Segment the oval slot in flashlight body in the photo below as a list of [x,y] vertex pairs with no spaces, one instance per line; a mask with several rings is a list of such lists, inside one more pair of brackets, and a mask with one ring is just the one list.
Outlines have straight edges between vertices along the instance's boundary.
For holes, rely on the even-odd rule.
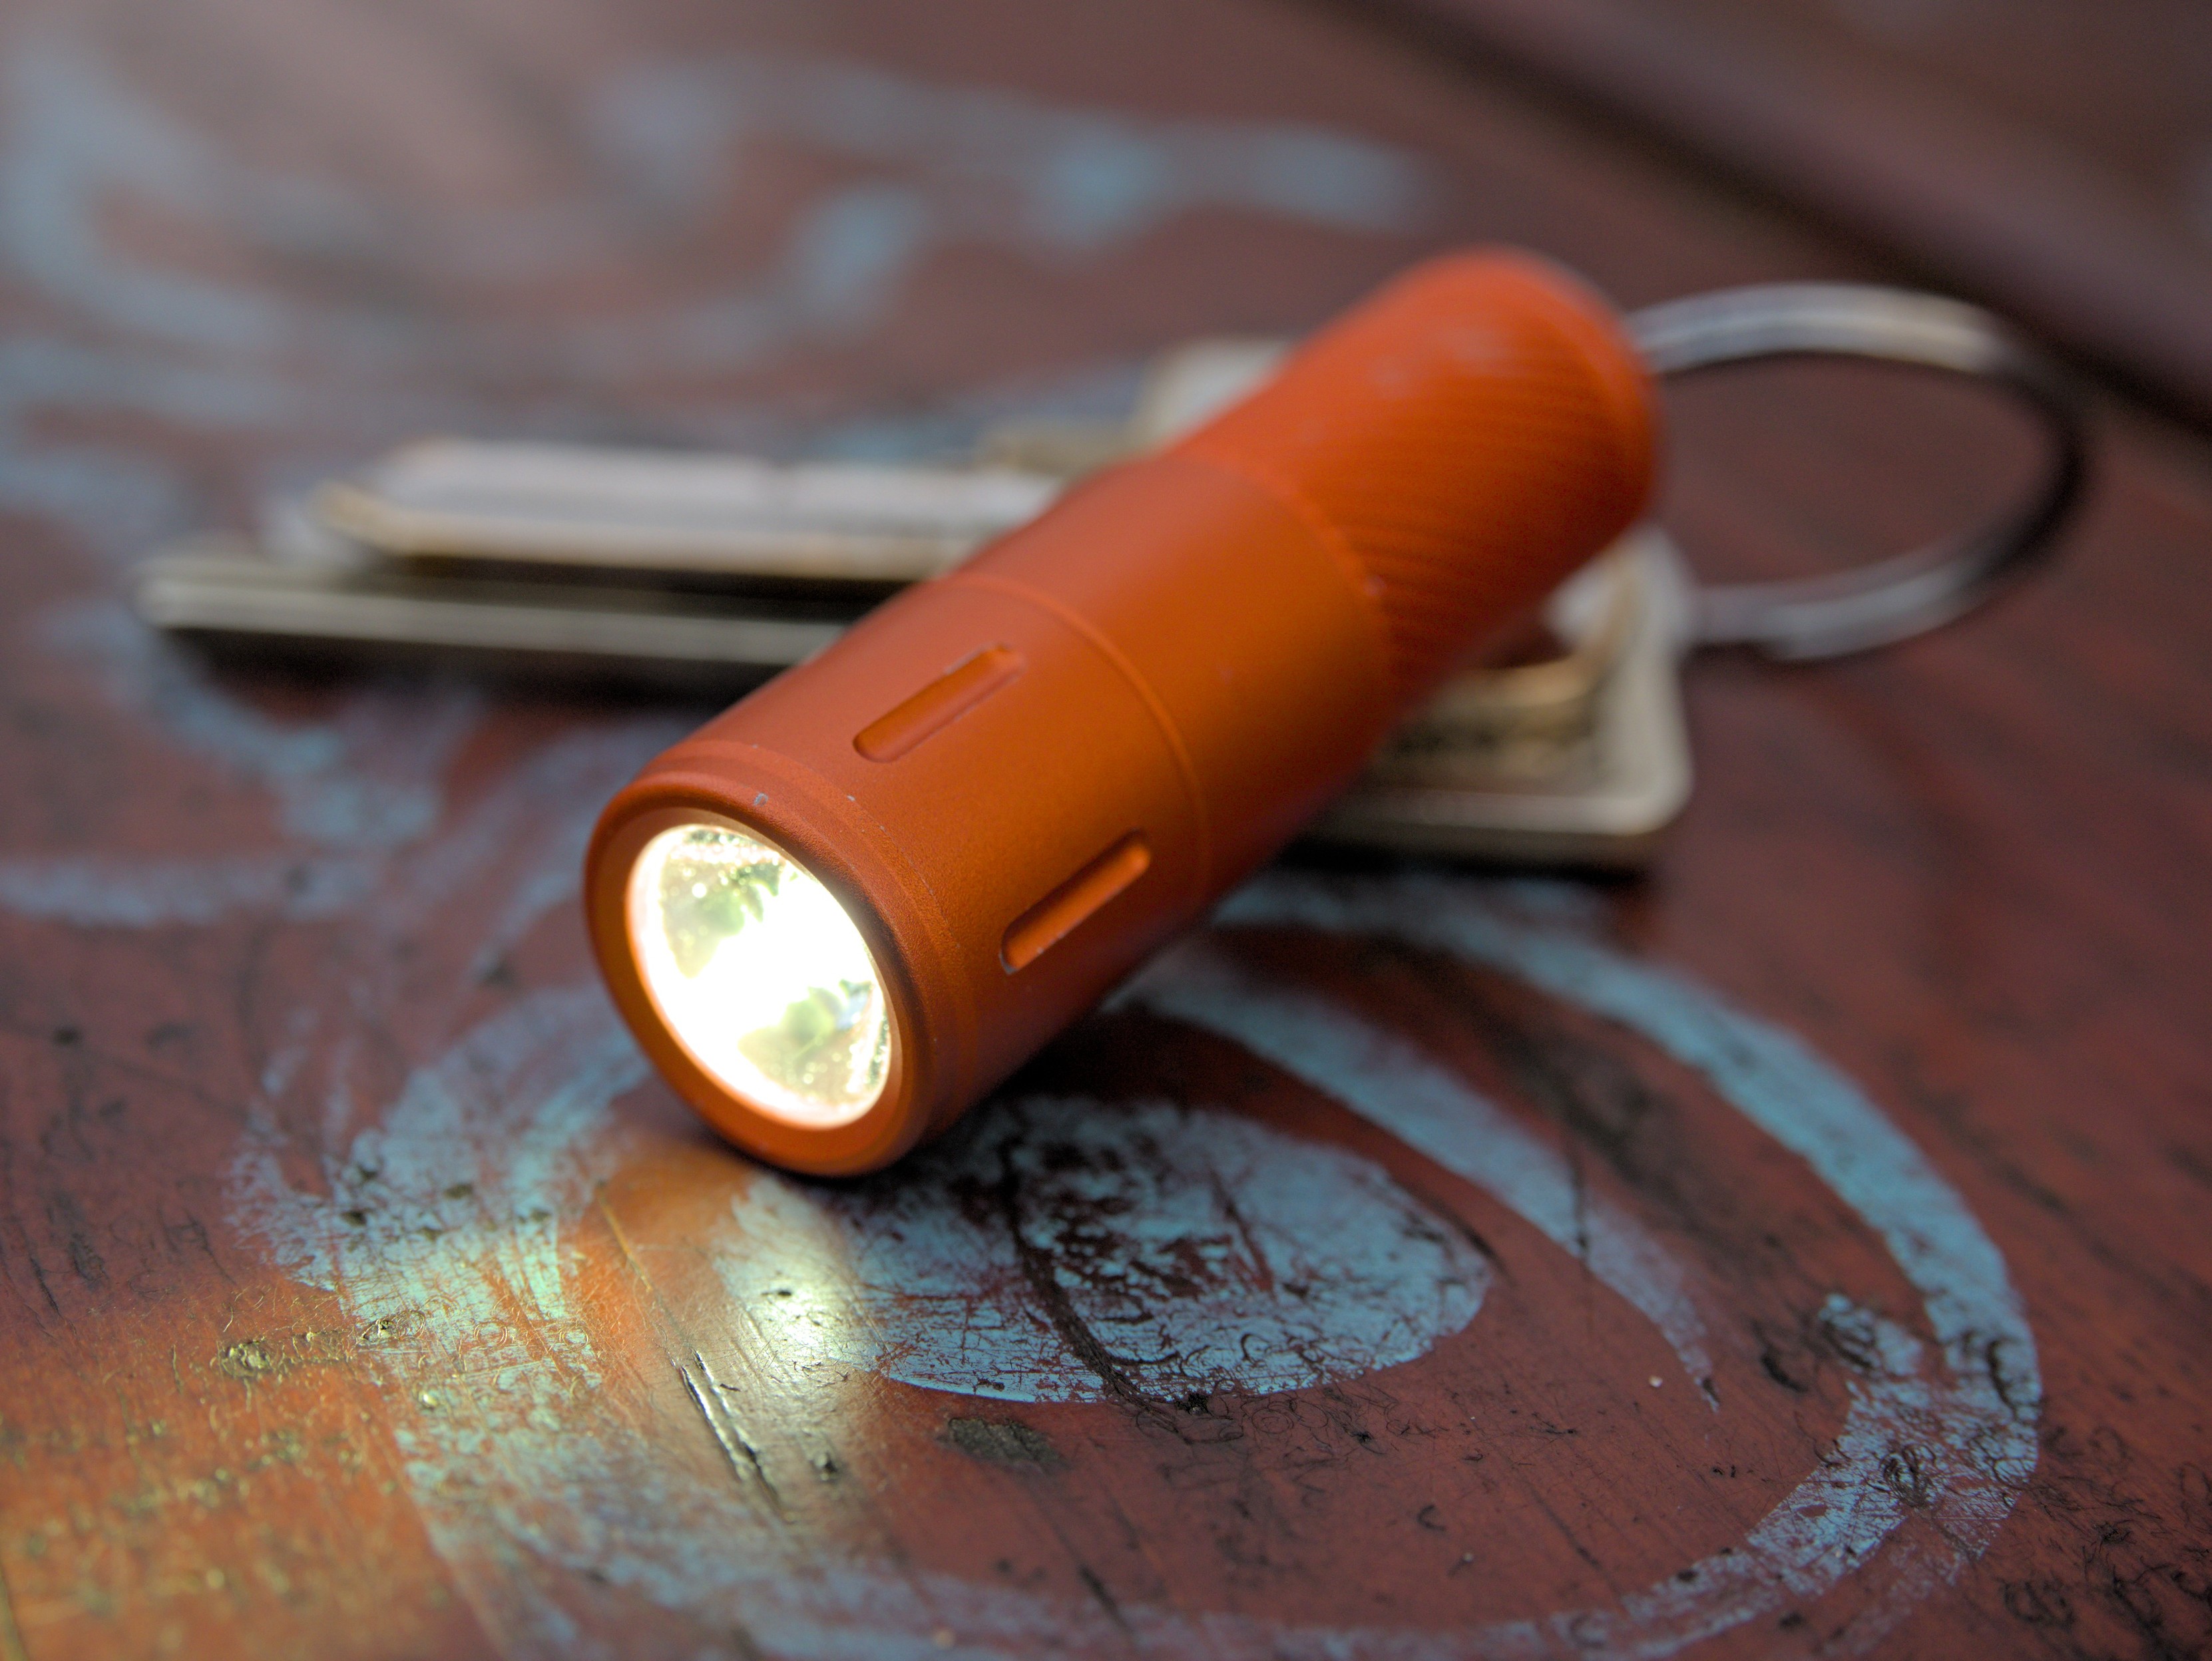
[[1007,973],[1019,972],[1143,876],[1152,862],[1150,851],[1140,834],[1132,833],[1096,859],[1018,919],[1008,930],[1000,953]]
[[[1530,607],[1634,518],[1649,492],[1654,439],[1648,381],[1617,320],[1570,277],[1525,257],[1455,256],[1416,270],[1314,338],[1267,387],[1167,452],[1105,470],[940,579],[913,588],[651,763],[607,808],[587,858],[586,903],[595,949],[619,1009],[669,1081],[733,1141],[777,1164],[825,1174],[874,1168],[945,1125],[1281,846],[1354,776],[1380,738],[1480,638]],[[837,1123],[804,1123],[701,1064],[701,1053],[647,990],[623,894],[654,835],[692,824],[732,824],[777,849],[830,897],[866,947],[887,1026],[883,1082],[870,1105]],[[793,1009],[805,1038],[820,973],[803,954],[782,961],[763,933],[757,964],[727,971],[759,1009]],[[839,982],[816,1001],[833,1027],[854,1008]]]
[[951,724],[1022,672],[1023,663],[1019,654],[1002,646],[991,646],[968,658],[861,730],[854,743],[859,753],[872,761],[889,763],[906,755],[932,735]]

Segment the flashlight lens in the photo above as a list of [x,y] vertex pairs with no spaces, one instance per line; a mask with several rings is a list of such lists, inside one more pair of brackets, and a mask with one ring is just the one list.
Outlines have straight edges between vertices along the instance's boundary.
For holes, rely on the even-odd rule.
[[827,888],[780,850],[741,832],[715,825],[690,824],[663,831],[648,841],[632,869],[628,894],[629,932],[642,979],[665,1023],[690,1056],[722,1086],[774,1118],[810,1127],[835,1127],[861,1117],[879,1098],[888,1070],[891,1028],[881,984],[862,936]]

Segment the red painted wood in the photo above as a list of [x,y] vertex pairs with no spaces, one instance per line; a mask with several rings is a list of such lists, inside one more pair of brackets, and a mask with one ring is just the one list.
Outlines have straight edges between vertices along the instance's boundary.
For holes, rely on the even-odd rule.
[[1588,108],[1595,119],[1631,126],[1746,185],[1893,253],[1912,268],[2014,314],[2197,423],[2212,411],[2212,339],[2200,298],[2212,270],[2203,88],[2212,41],[2200,13],[2154,0],[2088,10],[1961,3],[1745,4],[1726,0],[1637,7],[1606,0],[1405,0],[1385,9],[1398,26],[1490,69],[1534,81]]
[[[631,1061],[590,975],[570,884],[583,829],[611,789],[702,712],[441,682],[283,677],[206,666],[145,639],[120,606],[128,560],[157,536],[245,518],[257,497],[424,428],[764,446],[957,446],[990,413],[1106,400],[1149,350],[1192,332],[1297,329],[1426,249],[1490,237],[1544,247],[1632,302],[1759,277],[1889,275],[1615,139],[1330,16],[1260,5],[588,9],[479,0],[438,11],[210,1],[20,11],[4,92],[0,779],[0,1657],[149,1654],[1504,1653],[2191,1655],[2208,1642],[2206,943],[2212,478],[2198,438],[2116,409],[2097,497],[2059,567],[1982,618],[1888,654],[1816,670],[1709,663],[1691,674],[1699,793],[1645,881],[1530,885],[1433,868],[1293,865],[1146,994],[1077,1028],[951,1145],[862,1188],[785,1183],[730,1155]],[[1685,396],[1670,514],[1686,544],[1736,572],[1867,553],[1956,521],[2019,456],[1960,403],[1850,376]],[[1765,1093],[1585,1005],[1649,970],[1680,979],[1650,1010],[1795,1045]],[[1504,970],[1406,937],[1472,916],[1519,954]],[[1197,1023],[1204,996],[1276,1013],[1241,1042]],[[1858,1560],[1811,1552],[1847,1518],[1893,1519]],[[1933,1258],[1881,1233],[1883,1196],[1910,1192]],[[1276,122],[1388,148],[1270,152]],[[1787,1144],[1828,1111],[1857,1132],[1817,1158]],[[1369,908],[1337,931],[1285,915],[1327,900]],[[1311,197],[1316,154],[1364,183]],[[854,125],[843,97],[902,122],[888,139]]]

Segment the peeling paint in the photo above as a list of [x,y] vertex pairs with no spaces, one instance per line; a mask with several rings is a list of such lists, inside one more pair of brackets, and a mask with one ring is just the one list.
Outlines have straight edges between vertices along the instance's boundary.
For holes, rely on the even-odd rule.
[[201,925],[239,910],[296,919],[325,918],[352,910],[374,893],[381,864],[366,860],[264,855],[197,860],[91,856],[73,858],[0,858],[0,908],[28,918],[60,920],[87,927],[149,928],[168,924]]
[[[2033,1334],[1998,1250],[1950,1185],[1863,1093],[1792,1036],[1739,1012],[1685,978],[1626,959],[1581,931],[1528,925],[1482,904],[1471,885],[1432,876],[1332,883],[1278,871],[1263,875],[1218,909],[1216,925],[1272,924],[1394,938],[1496,969],[1633,1030],[1706,1076],[1729,1105],[1796,1155],[1881,1239],[1923,1300],[1942,1352],[1936,1362],[1898,1326],[1833,1294],[1826,1313],[1871,1332],[1880,1364],[1851,1386],[1852,1408],[1832,1456],[1731,1551],[1622,1601],[1621,1610],[1584,1610],[1484,1630],[1480,1646],[1502,1654],[1547,1654],[1571,1644],[1606,1655],[1656,1657],[1827,1591],[1850,1573],[1886,1582],[1886,1595],[1846,1634],[1850,1648],[1870,1646],[1934,1585],[1954,1578],[1990,1543],[2035,1467],[2041,1389]],[[1937,1546],[1891,1541],[1906,1506],[1884,1473],[1904,1446],[1922,1455],[1921,1498],[1942,1525]],[[1985,1362],[1992,1343],[2017,1362],[2018,1386],[1999,1391]]]
[[[745,1245],[720,1252],[718,1266],[732,1298],[784,1349],[811,1351],[911,1384],[1020,1402],[1127,1397],[1165,1402],[1227,1389],[1258,1392],[1306,1387],[1413,1360],[1474,1318],[1490,1277],[1482,1258],[1454,1230],[1367,1161],[1206,1106],[1028,1096],[977,1112],[951,1136],[885,1173],[851,1187],[813,1189],[765,1176],[736,1202]],[[830,1223],[836,1238],[795,1261],[782,1243],[820,1232],[822,1222],[793,1215],[804,1207]],[[835,1283],[819,1284],[822,1263],[836,1264]]]
[[[531,364],[568,375],[700,375],[756,366],[879,325],[924,259],[951,246],[982,245],[1057,260],[1125,245],[1189,212],[1224,208],[1354,234],[1406,233],[1419,227],[1437,187],[1429,162],[1406,150],[1306,123],[1150,118],[1120,110],[1054,106],[1006,89],[930,82],[850,60],[760,53],[614,64],[563,115],[571,142],[605,185],[594,191],[509,207],[475,205],[465,214],[413,213],[338,183],[231,157],[143,97],[82,41],[58,33],[17,41],[4,66],[9,140],[0,170],[0,246],[20,278],[104,327],[210,361],[273,364],[308,342],[318,361],[350,379]],[[324,301],[185,272],[121,252],[103,237],[102,199],[126,193],[220,230],[228,243],[286,254],[304,239],[323,264],[386,267],[399,248],[449,276],[509,287],[606,266],[627,258],[646,214],[659,234],[710,219],[751,145],[798,146],[870,173],[799,212],[770,259],[720,289],[552,331],[489,316],[469,322]],[[208,414],[288,400],[282,381],[236,381]]]
[[[1622,958],[1576,926],[1513,921],[1472,882],[1328,882],[1275,873],[1225,906],[1222,921],[1389,937],[1469,958],[1631,1027],[1705,1071],[1723,1094],[1866,1216],[1928,1300],[1935,1346],[1838,1291],[1820,1314],[1854,1359],[1846,1424],[1812,1473],[1735,1547],[1606,1606],[1449,1632],[1289,1624],[1257,1616],[1192,1613],[1118,1600],[1115,1610],[887,1567],[814,1546],[796,1573],[787,1540],[735,1485],[701,1488],[619,1430],[562,1410],[598,1368],[586,1330],[562,1312],[557,1234],[503,1223],[474,1231],[437,1184],[456,1168],[478,1173],[468,1206],[574,1208],[611,1153],[607,1101],[641,1067],[592,993],[542,995],[482,1028],[423,1074],[330,1178],[329,1202],[292,1191],[267,1149],[240,1156],[238,1213],[301,1276],[335,1286],[396,1333],[381,1361],[422,1410],[404,1415],[410,1484],[434,1537],[479,1598],[547,1650],[574,1639],[573,1625],[513,1554],[596,1573],[702,1618],[737,1619],[769,1648],[925,1656],[942,1626],[973,1654],[1119,1652],[1132,1640],[1175,1653],[1257,1658],[1379,1652],[1417,1661],[1468,1654],[1657,1658],[1817,1597],[1852,1577],[1875,1594],[1838,1644],[1863,1649],[1990,1543],[2034,1462],[2033,1345],[1996,1252],[1954,1195],[1862,1094],[1800,1045],[1680,979]],[[1273,1167],[1296,1200],[1249,1207],[1311,1255],[1310,1206],[1355,1191],[1380,1239],[1432,1273],[1447,1264],[1394,1192],[1360,1169],[1273,1149],[1254,1126],[1202,1107],[1048,1100],[1006,1106],[979,1131],[877,1184],[839,1191],[763,1178],[737,1218],[752,1250],[722,1262],[734,1317],[796,1377],[862,1355],[946,1389],[942,1355],[1037,1367],[1044,1339],[1004,1249],[950,1227],[939,1209],[963,1180],[979,1203],[1022,1149],[1070,1138],[1088,1156],[1151,1135],[1159,1146],[1131,1172],[1075,1167],[1073,1197],[1159,1208],[1152,1249],[1195,1237],[1217,1255],[1216,1282],[1250,1281],[1220,1210],[1173,1173],[1221,1174],[1240,1211]],[[955,1250],[975,1251],[967,1284],[1005,1283],[1000,1329],[902,1313],[884,1290],[961,1274]],[[1224,985],[1199,954],[1170,959],[1135,995],[1226,1024]],[[1243,1014],[1257,1049],[1346,1082],[1352,1108],[1389,1123],[1380,1084],[1409,1058],[1364,1049],[1385,1067],[1363,1083]],[[1074,1272],[1061,1285],[1102,1312],[1115,1307],[1115,1246],[1099,1283]],[[398,1197],[369,1222],[345,1223],[334,1208],[384,1185]],[[501,1316],[484,1288],[527,1291],[538,1332]],[[2008,1345],[2008,1402],[1970,1354],[1989,1340]],[[1309,995],[1279,987],[1276,1018],[1310,1021]],[[1510,1160],[1482,1173],[1509,1196],[1516,1179]],[[1531,1166],[1536,1213],[1552,1174]],[[1899,1531],[1915,1508],[1939,1526]]]
[[1116,997],[1231,1039],[1335,1099],[1495,1197],[1565,1250],[1582,1257],[1592,1274],[1653,1323],[1674,1349],[1689,1380],[1704,1380],[1712,1371],[1705,1320],[1692,1299],[1685,1270],[1632,1216],[1601,1197],[1582,1193],[1564,1156],[1414,1046],[1316,996],[1257,980],[1200,941],[1171,951]]
[[[397,1098],[356,1131],[343,1046],[316,1071],[289,1049],[261,1070],[266,1089],[324,1088],[332,1150],[307,1182],[264,1121],[239,1151],[229,1185],[234,1222],[289,1273],[344,1300],[355,1359],[385,1390],[416,1506],[461,1583],[520,1651],[572,1650],[580,1631],[553,1589],[559,1571],[590,1571],[785,1650],[935,1657],[939,1629],[975,1653],[1123,1652],[1132,1642],[1205,1656],[1665,1655],[1859,1576],[1881,1595],[1840,1643],[1861,1647],[1988,1545],[2033,1465],[2040,1386],[2033,1339],[1999,1253],[1954,1191],[1857,1088],[1792,1038],[1583,933],[1580,890],[1423,879],[1330,883],[1275,873],[1231,901],[1219,921],[1387,937],[1482,964],[1634,1031],[1690,1067],[1858,1212],[1924,1300],[1932,1345],[1837,1290],[1821,1313],[1864,1358],[1832,1455],[1732,1552],[1605,1607],[1441,1634],[1057,1600],[818,1551],[803,1564],[741,1491],[671,1470],[647,1437],[577,1409],[605,1377],[587,1323],[570,1306],[560,1228],[622,1155],[615,1100],[644,1070],[596,988],[533,992],[422,1060]],[[42,412],[140,414],[299,453],[429,426],[484,426],[468,376],[708,377],[860,336],[887,320],[927,259],[960,246],[1055,263],[1123,246],[1189,212],[1231,210],[1364,235],[1417,226],[1428,183],[1424,163],[1346,135],[1279,124],[1164,121],[902,77],[837,60],[750,58],[623,65],[574,117],[606,178],[650,179],[659,193],[614,191],[400,227],[341,184],[257,170],[167,118],[84,47],[61,37],[11,45],[0,258],[69,323],[0,355],[0,506],[57,518],[115,558],[187,517],[194,494],[182,468],[42,432]],[[1482,1267],[1374,1167],[1194,1103],[1014,1102],[894,1178],[836,1192],[764,1178],[733,1225],[816,1275],[779,1299],[771,1253],[726,1264],[732,1315],[795,1367],[854,1364],[987,1400],[1209,1388],[1287,1389],[1411,1358],[1463,1327],[1480,1301]],[[0,905],[106,927],[198,925],[247,909],[313,922],[361,904],[379,943],[443,907],[482,900],[481,973],[567,897],[597,778],[640,733],[552,745],[456,818],[441,776],[477,718],[470,699],[357,694],[325,721],[279,722],[223,694],[106,602],[55,611],[40,643],[96,673],[120,707],[161,724],[183,748],[270,791],[283,850],[200,860],[11,859],[0,868]],[[828,155],[853,178],[798,212],[757,265],[642,308],[552,330],[374,312],[183,270],[111,244],[102,228],[118,196],[144,198],[249,252],[313,219],[319,258],[376,269],[391,246],[494,294],[623,252],[629,197],[678,225],[704,223],[749,145],[767,140]],[[1135,994],[1285,1067],[1565,1240],[1558,1161],[1432,1058],[1297,987],[1237,980],[1201,950],[1168,961]],[[1696,1368],[1705,1345],[1696,1277],[1625,1215],[1598,1211],[1589,1262]],[[369,971],[337,970],[302,1004],[353,1020],[392,992]],[[261,1337],[228,1355],[241,1387],[290,1354]],[[702,1360],[692,1389],[724,1449],[718,1385]],[[570,416],[536,406],[488,409],[509,430]],[[726,405],[694,421],[771,427],[775,417]],[[1054,1142],[1078,1156],[1062,1171],[1036,1159]],[[1916,1506],[1939,1527],[1899,1531]]]
[[356,694],[329,720],[288,721],[272,718],[216,688],[200,664],[135,618],[118,602],[92,601],[56,607],[41,619],[45,645],[91,670],[112,702],[158,724],[177,745],[273,792],[281,827],[291,839],[314,847],[387,850],[422,838],[438,822],[444,804],[437,774],[482,719],[483,698],[460,685],[416,690],[386,688]]

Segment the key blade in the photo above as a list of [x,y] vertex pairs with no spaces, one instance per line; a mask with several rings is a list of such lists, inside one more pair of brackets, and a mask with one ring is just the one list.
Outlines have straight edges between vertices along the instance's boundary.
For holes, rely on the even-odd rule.
[[750,458],[445,439],[408,445],[350,479],[325,485],[313,496],[313,512],[333,532],[389,556],[574,567],[661,576],[725,576],[885,584],[922,580],[942,573],[985,542],[1037,516],[1062,488],[1059,478],[1005,468],[944,469],[831,463],[781,464]]
[[625,590],[577,585],[473,583],[277,563],[242,544],[203,543],[150,557],[139,569],[134,602],[141,616],[157,627],[297,657],[454,658],[514,670],[717,689],[742,688],[809,657],[835,639],[851,619],[819,608],[788,608],[782,616],[750,599],[742,609],[717,608],[652,589]]

